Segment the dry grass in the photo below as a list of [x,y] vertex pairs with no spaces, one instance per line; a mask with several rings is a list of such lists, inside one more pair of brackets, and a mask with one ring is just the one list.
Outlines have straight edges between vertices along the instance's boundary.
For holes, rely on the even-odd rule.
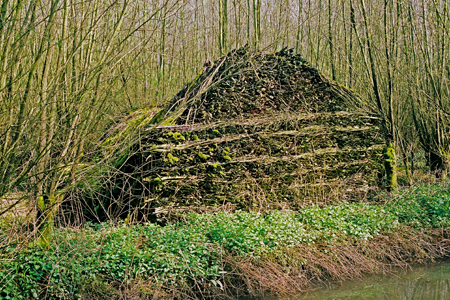
[[21,245],[25,245],[34,238],[34,227],[35,209],[33,203],[27,199],[27,195],[22,193],[9,193],[0,199],[0,212],[7,210],[4,214],[0,216],[0,240],[0,249],[7,247],[14,244],[19,245],[19,250]]
[[400,231],[378,236],[369,241],[359,240],[354,240],[344,244],[333,245],[325,244],[306,245],[281,252],[275,256],[271,255],[259,259],[230,257],[226,258],[227,267],[232,270],[226,280],[228,290],[235,292],[249,291],[254,295],[268,295],[285,296],[298,294],[312,289],[319,284],[324,284],[354,279],[369,274],[391,274],[408,268],[413,264],[430,262],[450,255],[450,246],[449,231],[445,229],[438,229],[422,232],[405,228]]
[[2,212],[10,207],[13,207],[7,211],[2,217],[9,219],[16,219],[29,220],[33,215],[34,208],[31,202],[26,197],[28,196],[22,193],[16,192],[7,194],[0,199],[0,212]]

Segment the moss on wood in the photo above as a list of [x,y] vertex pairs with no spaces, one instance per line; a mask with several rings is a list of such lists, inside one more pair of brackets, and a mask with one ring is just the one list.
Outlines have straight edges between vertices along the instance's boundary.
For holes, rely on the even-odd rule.
[[384,163],[386,174],[387,184],[387,188],[390,190],[395,190],[397,187],[397,181],[396,152],[395,148],[392,143],[389,143],[384,149],[383,155],[384,157]]

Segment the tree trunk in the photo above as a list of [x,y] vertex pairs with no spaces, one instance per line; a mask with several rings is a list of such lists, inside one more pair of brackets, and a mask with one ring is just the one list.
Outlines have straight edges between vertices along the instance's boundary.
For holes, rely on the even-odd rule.
[[396,151],[394,145],[391,143],[389,143],[384,150],[383,156],[384,158],[384,163],[387,181],[387,189],[390,191],[394,190],[398,187],[397,182],[396,159]]

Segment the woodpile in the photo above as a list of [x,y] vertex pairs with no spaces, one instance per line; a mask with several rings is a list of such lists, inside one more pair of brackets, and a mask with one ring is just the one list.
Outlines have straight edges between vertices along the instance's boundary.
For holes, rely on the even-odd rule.
[[[276,208],[298,209],[311,203],[325,203],[343,200],[356,201],[365,197],[378,185],[382,167],[382,151],[384,144],[380,128],[380,119],[358,108],[360,101],[350,90],[326,78],[299,56],[286,49],[272,54],[256,53],[244,48],[232,52],[213,63],[207,62],[198,77],[175,96],[171,102],[160,111],[152,110],[145,124],[134,129],[135,140],[117,165],[121,172],[112,179],[105,197],[115,199],[102,204],[108,215],[122,215],[136,208],[141,215],[158,219],[178,217],[185,211],[209,210],[221,207],[263,211]],[[121,130],[113,130],[114,135],[120,134]],[[142,117],[135,113],[134,118]]]

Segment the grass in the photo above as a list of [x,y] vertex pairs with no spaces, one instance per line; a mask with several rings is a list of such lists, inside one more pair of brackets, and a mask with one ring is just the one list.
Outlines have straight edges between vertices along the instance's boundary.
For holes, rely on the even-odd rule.
[[[0,251],[0,299],[60,299],[111,298],[122,299],[124,294],[132,294],[139,299],[146,299],[157,295],[161,298],[188,297],[207,298],[209,292],[215,295],[235,295],[241,286],[244,294],[295,292],[306,288],[312,280],[343,279],[364,273],[381,271],[379,263],[403,263],[414,257],[431,259],[447,254],[447,250],[438,252],[439,237],[433,238],[434,228],[440,228],[443,234],[450,223],[450,187],[443,185],[417,187],[395,195],[383,204],[365,203],[344,203],[322,207],[310,206],[298,212],[286,211],[274,211],[264,214],[239,211],[233,213],[223,212],[204,214],[190,213],[183,222],[164,226],[149,223],[130,225],[123,223],[90,224],[80,229],[57,229],[48,249],[35,245],[10,244]],[[305,280],[295,279],[300,274],[306,275]],[[369,251],[378,247],[380,251]],[[344,270],[353,265],[354,269]],[[278,286],[273,286],[273,282],[278,282]]]

